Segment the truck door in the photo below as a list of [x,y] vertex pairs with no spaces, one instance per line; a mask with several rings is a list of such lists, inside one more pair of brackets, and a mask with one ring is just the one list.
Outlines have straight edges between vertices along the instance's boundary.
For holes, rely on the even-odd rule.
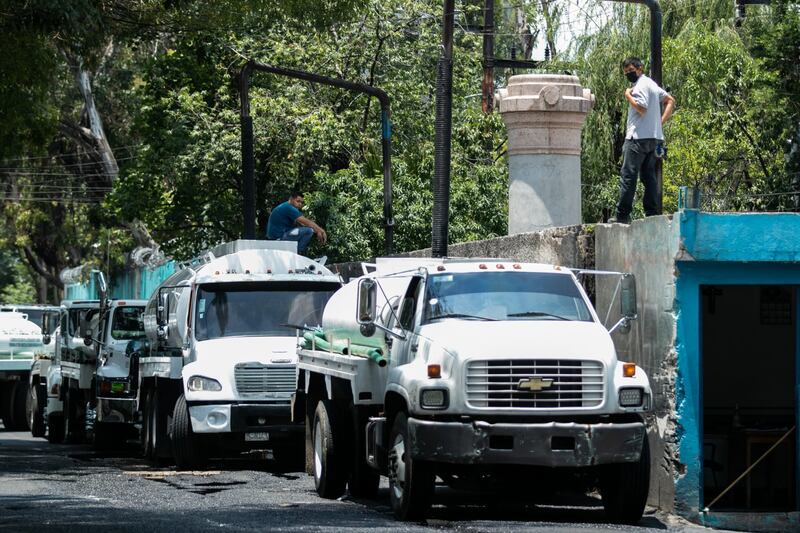
[[399,307],[398,321],[394,325],[392,329],[401,335],[405,335],[405,339],[395,338],[392,343],[390,362],[394,365],[400,365],[409,363],[414,359],[419,341],[415,332],[418,313],[418,305],[423,285],[421,276],[413,276]]

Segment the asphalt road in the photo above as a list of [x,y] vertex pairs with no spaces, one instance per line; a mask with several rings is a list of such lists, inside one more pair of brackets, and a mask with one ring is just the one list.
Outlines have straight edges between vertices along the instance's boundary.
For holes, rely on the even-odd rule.
[[135,446],[116,454],[97,454],[87,446],[52,445],[27,433],[0,431],[0,529],[6,531],[103,531],[158,531],[184,533],[201,531],[360,532],[398,531],[407,532],[455,531],[461,533],[547,531],[579,532],[600,531],[712,531],[690,526],[670,516],[648,513],[637,528],[606,524],[599,500],[588,497],[546,506],[515,504],[495,500],[488,495],[470,496],[444,488],[437,490],[436,503],[426,523],[406,524],[395,522],[391,515],[385,478],[377,500],[324,500],[316,495],[312,479],[303,472],[286,472],[268,458],[250,457],[212,463],[207,471],[176,472],[174,468],[155,466],[138,457]]

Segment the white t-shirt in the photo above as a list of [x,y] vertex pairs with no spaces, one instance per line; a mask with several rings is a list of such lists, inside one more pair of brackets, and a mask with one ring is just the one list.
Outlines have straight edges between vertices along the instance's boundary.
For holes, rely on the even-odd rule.
[[661,101],[668,93],[661,88],[650,78],[643,74],[639,78],[633,87],[632,96],[636,103],[645,108],[645,113],[641,114],[630,104],[628,109],[626,135],[624,139],[651,139],[664,140],[661,119]]

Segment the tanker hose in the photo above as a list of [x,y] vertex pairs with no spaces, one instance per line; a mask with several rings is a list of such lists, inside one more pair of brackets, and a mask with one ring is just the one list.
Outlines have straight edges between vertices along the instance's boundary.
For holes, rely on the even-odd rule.
[[311,349],[314,345],[320,350],[368,358],[376,363],[381,367],[385,367],[388,361],[382,354],[382,350],[368,346],[350,343],[348,348],[348,343],[344,341],[330,341],[326,339],[322,331],[306,331],[303,336],[303,349]]

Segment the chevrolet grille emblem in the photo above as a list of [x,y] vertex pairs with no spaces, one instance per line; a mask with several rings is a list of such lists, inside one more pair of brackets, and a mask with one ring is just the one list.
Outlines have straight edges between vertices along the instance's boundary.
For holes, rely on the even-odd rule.
[[520,380],[517,386],[518,390],[527,390],[533,392],[537,392],[551,387],[554,380],[549,378],[533,377]]

